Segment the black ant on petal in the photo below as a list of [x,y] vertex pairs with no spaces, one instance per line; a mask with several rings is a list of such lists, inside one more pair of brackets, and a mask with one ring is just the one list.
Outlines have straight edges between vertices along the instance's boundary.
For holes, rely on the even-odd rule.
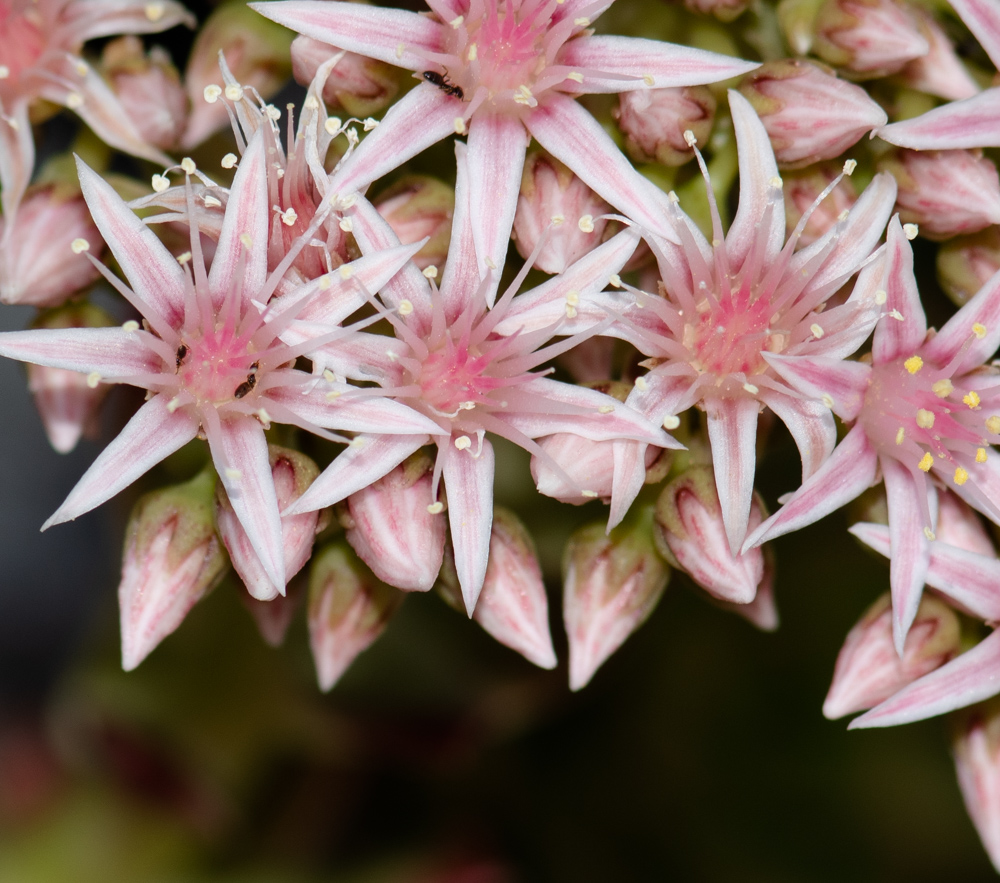
[[257,382],[256,374],[259,369],[259,362],[255,361],[252,365],[248,374],[245,382],[239,384],[234,393],[234,398],[241,399],[253,391]]
[[448,79],[447,74],[443,74],[430,70],[424,71],[422,75],[424,79],[441,90],[447,95],[455,97],[464,101],[464,92],[461,87],[453,83]]

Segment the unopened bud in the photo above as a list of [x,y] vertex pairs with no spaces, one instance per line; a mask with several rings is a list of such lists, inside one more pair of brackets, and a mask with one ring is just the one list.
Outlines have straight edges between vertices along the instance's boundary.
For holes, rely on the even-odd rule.
[[168,635],[178,627],[192,606],[217,584],[228,568],[225,555],[214,529],[212,514],[212,496],[215,479],[213,470],[206,470],[187,483],[145,494],[135,505],[127,527],[121,581],[118,591],[121,627],[123,669],[131,672]]
[[433,177],[413,175],[404,177],[379,196],[374,202],[375,207],[392,228],[402,244],[412,244],[429,236],[428,241],[412,259],[421,270],[431,266],[442,267],[447,257],[455,199],[453,188]]
[[857,199],[857,193],[851,178],[844,176],[818,206],[813,207],[817,198],[840,174],[842,166],[837,163],[823,163],[802,170],[788,172],[783,175],[783,191],[787,233],[791,234],[805,212],[812,210],[798,242],[798,248],[808,246],[822,236],[838,223],[838,218],[853,206]]
[[942,244],[937,253],[937,277],[946,294],[960,308],[1000,269],[1000,228],[993,226],[975,234],[954,238]]
[[[219,533],[227,548],[234,568],[253,597],[267,602],[285,591],[285,586],[274,586],[233,509],[223,485],[219,483],[216,494],[216,517]],[[302,495],[319,474],[318,467],[310,458],[296,451],[269,444],[268,453],[279,509],[283,510]],[[309,559],[318,525],[319,511],[281,517],[285,579],[286,583],[300,570]]]
[[1000,222],[1000,177],[994,164],[978,152],[966,150],[928,151],[896,149],[879,161],[879,169],[893,173],[898,185],[897,204],[902,222],[918,224],[921,236],[933,239],[943,239],[958,234],[975,232]]
[[607,222],[601,216],[610,211],[610,207],[572,172],[558,161],[533,152],[525,161],[513,230],[519,255],[527,259],[544,236],[545,242],[535,259],[535,267],[547,273],[560,273],[578,259],[600,244]]
[[135,127],[146,142],[165,150],[171,150],[177,145],[187,121],[188,101],[179,73],[165,50],[158,46],[145,53],[141,39],[133,35],[128,35],[109,42],[102,53],[101,69]]
[[[99,274],[84,252],[99,258],[104,244],[76,184],[43,184],[29,189],[21,202],[9,231],[5,229],[5,219],[0,217],[0,301],[6,304],[21,304],[42,307],[58,306],[96,280]],[[75,250],[72,245],[78,240],[88,243],[89,249]]]
[[869,131],[888,122],[886,114],[861,87],[837,78],[833,71],[799,58],[767,62],[744,78],[739,88],[757,112],[769,136],[779,165],[795,168],[839,156]]
[[[752,602],[764,573],[763,551],[758,547],[736,556],[731,554],[713,470],[710,466],[693,466],[668,484],[661,493],[656,505],[654,535],[659,551],[716,599],[742,604]],[[752,502],[748,530],[752,531],[763,519],[763,507],[756,493]]]
[[825,0],[816,17],[813,51],[827,63],[866,77],[880,77],[896,72],[909,62],[928,54],[930,47],[907,6],[897,0]]
[[563,615],[569,642],[569,672],[571,689],[578,690],[586,685],[600,666],[650,615],[666,587],[670,571],[669,567],[656,551],[652,536],[652,508],[647,508],[606,535],[604,524],[596,523],[580,528],[570,537],[563,559],[564,579]]
[[712,599],[714,604],[723,609],[741,616],[763,632],[773,632],[779,627],[780,619],[774,595],[775,567],[775,557],[769,544],[765,543],[762,548],[764,555],[764,572],[753,600],[748,605]]
[[910,683],[942,665],[958,653],[960,646],[960,628],[957,616],[951,608],[930,594],[925,593],[907,637],[902,658],[897,653],[894,645],[891,602],[888,593],[878,599],[849,633],[837,659],[833,681],[823,706],[823,713],[830,720],[877,705]]
[[955,716],[953,747],[957,777],[967,811],[995,868],[1000,872],[1000,700],[992,699],[962,711]]
[[959,100],[971,97],[979,92],[979,88],[958,56],[952,43],[931,13],[919,6],[913,5],[907,8],[929,46],[929,51],[924,55],[906,64],[898,74],[899,79],[912,89],[949,100]]
[[372,644],[382,632],[406,595],[381,583],[355,555],[345,541],[333,542],[315,555],[311,566],[309,581],[308,623],[312,653],[320,687],[325,691],[330,690],[360,652]]
[[685,131],[691,131],[699,143],[706,143],[711,132],[716,108],[716,98],[706,86],[682,87],[638,90],[622,92],[614,115],[622,132],[626,137],[625,147],[630,157],[640,163],[655,161],[668,165],[680,165],[693,158],[693,150],[684,137]]
[[397,588],[409,591],[426,591],[433,587],[442,563],[448,516],[430,511],[428,507],[432,504],[432,460],[425,454],[419,451],[379,480],[347,498],[342,521],[347,530],[347,540],[378,578]]
[[[363,118],[379,113],[389,106],[399,90],[399,80],[395,69],[384,62],[346,51],[330,72],[322,91],[322,99],[329,105],[342,108],[350,116]],[[296,81],[306,87],[310,86],[320,67],[341,51],[335,47],[306,36],[297,36],[291,44],[292,73]]]
[[252,615],[262,638],[270,647],[279,647],[283,642],[293,618],[304,598],[301,581],[293,581],[287,586],[285,595],[278,595],[267,601],[260,600],[245,592],[239,592],[242,603]]

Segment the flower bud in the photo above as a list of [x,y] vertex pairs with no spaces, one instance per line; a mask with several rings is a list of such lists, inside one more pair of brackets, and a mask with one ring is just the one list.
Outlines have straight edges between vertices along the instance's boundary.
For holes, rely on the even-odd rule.
[[800,171],[793,171],[782,175],[787,234],[790,235],[805,213],[812,209],[810,216],[800,236],[797,247],[801,248],[811,244],[831,229],[845,210],[849,210],[857,200],[857,193],[851,178],[844,175],[830,193],[813,209],[815,202],[823,191],[840,175],[842,166],[836,163],[816,164]]
[[979,88],[956,53],[953,44],[930,12],[915,5],[907,9],[916,22],[921,34],[928,43],[929,51],[924,55],[906,64],[898,74],[899,79],[909,88],[949,100],[962,100],[978,93]]
[[442,512],[430,511],[434,501],[432,494],[433,462],[425,453],[417,452],[382,478],[347,498],[341,517],[348,541],[377,577],[392,586],[408,591],[427,591],[433,587],[442,563],[448,517]]
[[187,121],[188,101],[179,73],[165,50],[157,46],[152,48],[148,54],[144,53],[142,40],[133,35],[128,35],[109,42],[102,53],[102,71],[139,133],[146,142],[164,150],[174,149],[183,132]]
[[946,294],[960,308],[1000,269],[1000,228],[993,226],[978,233],[952,239],[942,244],[937,253],[937,277]]
[[[67,453],[73,450],[81,437],[94,423],[100,408],[110,389],[109,385],[103,383],[91,388],[86,376],[80,372],[31,364],[27,366],[28,386],[52,447],[59,453]],[[115,322],[111,316],[102,309],[84,302],[79,302],[41,313],[33,325],[34,328],[56,329],[82,327],[93,328],[114,326]]]
[[549,274],[561,273],[571,264],[600,244],[607,222],[601,216],[610,211],[610,207],[566,167],[558,161],[538,153],[531,153],[525,160],[518,203],[513,226],[514,236],[519,254],[527,260],[544,236],[544,243],[535,259],[535,267]]
[[777,7],[777,17],[779,26],[788,44],[795,55],[802,56],[809,54],[813,42],[815,30],[815,22],[822,0],[780,0]]
[[[379,113],[389,106],[399,90],[399,83],[395,69],[383,62],[345,51],[330,72],[322,91],[322,98],[326,104],[342,108],[351,116],[363,118]],[[341,50],[333,46],[306,36],[298,36],[291,43],[292,76],[301,85],[309,87],[319,68]]]
[[947,605],[928,593],[923,596],[913,624],[907,636],[902,659],[897,653],[894,645],[890,594],[886,593],[876,601],[849,633],[837,659],[833,680],[823,706],[823,714],[831,720],[877,705],[910,683],[942,665],[958,653],[960,646],[960,625],[955,612]]
[[748,605],[713,599],[714,605],[743,617],[762,632],[775,632],[781,623],[774,596],[775,557],[769,543],[762,546],[764,557],[764,569],[762,578],[753,600]]
[[229,125],[229,117],[224,100],[206,100],[205,87],[220,84],[219,54],[221,50],[236,81],[246,88],[254,88],[266,101],[284,85],[290,74],[289,50],[291,39],[290,32],[260,15],[243,3],[226,3],[216,8],[201,27],[191,51],[184,79],[192,109],[180,147],[187,149],[198,145],[219,129]]
[[264,641],[271,647],[278,647],[282,644],[295,613],[304,598],[301,588],[301,581],[292,581],[286,588],[286,595],[278,595],[267,601],[257,599],[245,592],[240,592],[241,601],[251,614]]
[[880,77],[899,71],[906,63],[928,54],[930,47],[908,8],[896,0],[826,0],[820,8],[816,18],[813,51],[828,64],[868,77]]
[[600,666],[650,615],[667,585],[670,569],[656,551],[652,536],[652,508],[645,508],[606,535],[604,524],[596,523],[579,528],[569,539],[563,559],[564,581],[563,615],[569,642],[569,681],[572,690],[579,690],[587,684]]
[[1000,873],[1000,700],[992,699],[962,711],[955,716],[955,727],[953,746],[957,777],[967,811],[996,870]]
[[[688,573],[692,580],[717,599],[747,605],[753,600],[764,573],[763,551],[758,547],[734,557],[731,553],[724,523],[713,470],[710,466],[693,466],[669,483],[662,492],[656,504],[654,535],[658,550],[673,564]],[[748,532],[752,532],[764,519],[763,507],[758,495],[754,494],[750,515]]]
[[634,162],[643,163],[656,161],[666,165],[681,165],[693,157],[693,149],[685,138],[685,132],[690,130],[701,145],[707,142],[713,125],[716,106],[715,97],[707,86],[690,86],[684,87],[637,90],[620,93],[618,107],[613,113],[626,140],[625,149]]
[[100,274],[87,257],[86,251],[98,257],[105,246],[76,184],[40,184],[27,190],[8,230],[4,218],[0,217],[0,301],[6,304],[19,304],[47,307],[59,306],[96,280]]
[[[234,568],[244,582],[251,595],[262,601],[268,601],[285,592],[285,586],[274,586],[266,573],[229,500],[221,481],[216,490],[216,519],[219,533],[227,548]],[[269,460],[280,512],[302,495],[319,474],[319,469],[310,458],[296,451],[268,444]],[[319,518],[319,511],[281,517],[286,584],[310,558]]]
[[992,558],[996,557],[996,549],[979,515],[967,504],[951,491],[938,489],[938,518],[935,534],[937,540],[970,552]]
[[898,183],[897,202],[901,222],[918,224],[920,234],[930,239],[941,239],[962,233],[971,233],[1000,222],[1000,177],[994,164],[978,152],[965,150],[923,151],[896,149],[879,161],[879,170],[891,172]]
[[330,690],[359,653],[372,644],[385,628],[389,619],[404,599],[404,594],[381,583],[354,554],[346,542],[339,540],[326,547],[314,557],[309,578],[308,624],[311,647],[320,687],[324,692]]
[[209,468],[188,482],[146,494],[136,503],[127,525],[121,582],[118,590],[122,644],[122,667],[131,672],[168,635],[178,627],[192,606],[217,584],[228,568],[226,558],[214,529],[211,503],[215,479],[214,472]]
[[817,64],[798,59],[788,59],[767,62],[744,78],[739,89],[756,110],[770,138],[778,164],[792,168],[806,166],[818,161],[837,157],[869,131],[888,122],[886,114],[862,87],[837,78],[833,72]]
[[377,210],[393,229],[402,244],[411,244],[429,236],[428,241],[412,259],[421,270],[433,265],[440,269],[446,260],[450,238],[455,196],[452,187],[430,176],[414,175],[402,178],[380,195],[374,203]]

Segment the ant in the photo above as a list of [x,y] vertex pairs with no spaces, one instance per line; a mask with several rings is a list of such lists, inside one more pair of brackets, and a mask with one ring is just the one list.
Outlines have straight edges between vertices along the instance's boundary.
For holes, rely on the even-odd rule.
[[176,368],[179,369],[183,361],[187,354],[188,350],[187,346],[183,343],[176,349]]
[[252,365],[248,374],[245,382],[239,384],[234,393],[234,398],[241,399],[250,393],[255,388],[257,381],[256,375],[259,368],[259,361],[255,361]]
[[464,92],[461,87],[450,82],[446,74],[442,74],[435,71],[424,71],[422,75],[424,79],[439,88],[447,95],[455,97],[464,101]]

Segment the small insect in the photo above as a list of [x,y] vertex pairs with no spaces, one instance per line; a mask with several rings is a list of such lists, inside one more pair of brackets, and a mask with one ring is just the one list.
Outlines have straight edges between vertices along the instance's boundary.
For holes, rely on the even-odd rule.
[[176,349],[176,368],[179,369],[183,361],[187,354],[188,350],[187,346],[183,343]]
[[464,100],[464,90],[459,86],[450,82],[446,74],[442,74],[435,71],[424,71],[422,75],[424,79],[442,90],[445,94]]
[[245,382],[239,384],[234,393],[235,399],[241,399],[250,393],[255,388],[257,381],[256,375],[259,368],[259,362],[254,362],[251,367]]

